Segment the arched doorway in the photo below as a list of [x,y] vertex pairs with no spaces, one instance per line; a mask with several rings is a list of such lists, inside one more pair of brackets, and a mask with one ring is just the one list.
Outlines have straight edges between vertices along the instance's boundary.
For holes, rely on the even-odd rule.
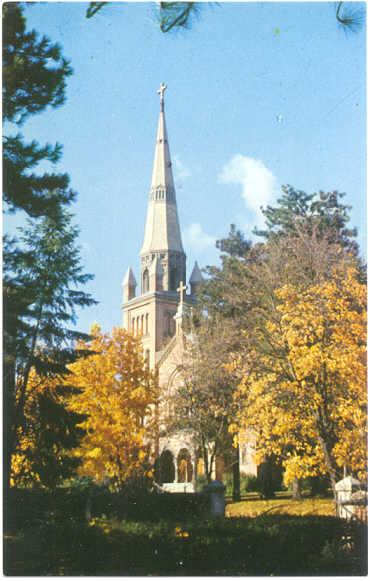
[[169,483],[174,482],[175,478],[175,466],[173,454],[168,450],[164,450],[161,454],[158,460],[155,473],[155,478],[158,483]]
[[180,450],[177,459],[177,469],[178,475],[177,482],[182,483],[191,482],[193,475],[193,466],[191,461],[191,457],[187,449],[184,448]]

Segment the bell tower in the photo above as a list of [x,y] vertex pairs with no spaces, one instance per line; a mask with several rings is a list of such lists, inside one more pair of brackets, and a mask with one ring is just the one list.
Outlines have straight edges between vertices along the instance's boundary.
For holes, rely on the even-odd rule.
[[[164,97],[166,86],[162,83],[158,91],[160,99],[160,107],[153,166],[142,248],[140,254],[140,278],[138,286],[138,294],[135,294],[136,283],[133,272],[129,269],[124,280],[123,297],[123,326],[142,336],[143,347],[151,367],[154,367],[166,345],[176,333],[176,324],[175,317],[179,302],[178,288],[186,282],[186,256],[183,248],[177,207],[176,196],[165,117]],[[194,304],[195,296],[182,294],[181,303]]]

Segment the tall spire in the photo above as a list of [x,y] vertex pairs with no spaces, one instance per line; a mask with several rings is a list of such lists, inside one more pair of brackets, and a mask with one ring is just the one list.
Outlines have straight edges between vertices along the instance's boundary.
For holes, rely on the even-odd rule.
[[175,190],[165,118],[164,107],[164,93],[167,87],[162,82],[158,91],[160,98],[160,109],[150,192],[144,238],[141,255],[158,251],[173,251],[183,253],[183,249],[177,209]]

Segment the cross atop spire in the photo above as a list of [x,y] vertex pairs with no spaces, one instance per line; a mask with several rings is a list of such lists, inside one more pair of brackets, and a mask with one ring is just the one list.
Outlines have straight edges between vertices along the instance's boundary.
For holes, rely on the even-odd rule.
[[184,281],[180,281],[180,285],[177,289],[177,293],[178,291],[180,294],[180,304],[181,308],[184,302],[184,291],[188,290],[187,289],[187,286],[182,282]]
[[[161,82],[158,92],[161,105],[159,116],[154,158],[149,200],[143,245],[141,251],[142,256],[146,254],[150,255],[156,252],[165,252],[169,251],[184,254],[177,210],[175,187],[166,126],[164,107],[164,93],[167,87]],[[185,280],[185,273],[182,267],[175,276],[176,281],[171,286],[171,290],[175,290],[181,278]],[[174,269],[180,268],[178,264]]]
[[166,91],[167,87],[167,85],[166,85],[162,82],[157,92],[160,96],[160,103],[161,109],[163,112],[164,102],[164,92]]

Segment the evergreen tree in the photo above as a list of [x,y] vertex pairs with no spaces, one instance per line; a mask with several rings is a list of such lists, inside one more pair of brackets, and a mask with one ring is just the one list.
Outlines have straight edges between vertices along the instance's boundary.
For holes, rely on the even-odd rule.
[[220,251],[221,267],[208,266],[206,270],[208,277],[202,285],[199,294],[200,311],[206,311],[209,315],[216,314],[230,322],[243,316],[245,309],[245,304],[241,305],[239,301],[239,295],[238,291],[244,276],[244,267],[250,260],[254,260],[255,251],[250,241],[246,240],[242,232],[232,224],[230,230],[228,237],[217,241],[216,246]]
[[35,371],[31,371],[30,377],[27,388],[27,396],[24,409],[25,422],[18,430],[18,434],[15,452],[12,457],[12,482],[15,486],[40,485],[52,489],[63,480],[75,474],[79,461],[72,452],[78,445],[84,433],[79,425],[84,419],[83,415],[74,413],[66,408],[71,396],[76,390],[65,385],[63,377],[49,375],[45,376],[37,375]]
[[24,429],[26,422],[25,412],[30,374],[33,369],[40,376],[56,377],[67,373],[67,365],[75,360],[76,356],[74,342],[87,336],[70,328],[76,319],[76,308],[90,305],[95,302],[89,295],[79,290],[79,286],[91,279],[91,275],[83,274],[78,250],[76,246],[77,228],[71,225],[72,215],[61,208],[57,216],[28,220],[28,226],[21,229],[19,241],[12,240],[7,242],[4,278],[5,295],[9,297],[7,305],[7,326],[5,330],[5,346],[7,361],[7,382],[5,391],[7,408],[6,423],[7,470],[10,470],[11,455],[16,451],[18,429]]
[[[159,2],[159,19],[160,29],[164,34],[173,30],[190,28],[194,17],[205,5],[200,2],[178,2]],[[361,27],[365,19],[366,15],[364,8],[358,2],[354,8],[352,2],[341,2],[336,2],[336,7],[335,16],[338,23],[345,31],[357,32]],[[86,17],[90,18],[100,11],[102,7],[110,2],[105,1],[99,2],[90,2],[86,12]]]
[[[71,216],[65,209],[75,198],[75,194],[69,187],[68,174],[36,172],[40,163],[45,161],[56,163],[62,154],[60,144],[40,146],[35,140],[27,144],[19,133],[6,135],[3,140],[4,198],[6,212],[24,211],[31,219],[21,233],[20,239],[5,237],[4,250],[4,446],[4,478],[7,487],[10,481],[11,458],[16,449],[18,436],[25,431],[27,423],[26,407],[32,392],[28,391],[30,374],[34,370],[41,376],[51,378],[66,372],[66,364],[76,359],[73,342],[82,336],[69,328],[75,321],[75,309],[95,302],[77,288],[91,277],[82,273],[76,241],[77,231],[71,224]],[[35,30],[27,31],[22,6],[18,3],[5,3],[3,7],[3,116],[7,132],[12,125],[19,126],[31,115],[42,112],[47,106],[56,107],[64,103],[66,79],[73,72],[57,44],[52,44],[48,38],[39,36]],[[48,417],[40,418],[39,427],[43,426]],[[38,408],[45,411],[48,406],[44,405]],[[59,407],[61,418],[64,412]]]
[[[158,2],[158,19],[161,32],[166,33],[178,29],[190,28],[194,17],[197,16],[201,8],[200,2]],[[90,2],[86,12],[86,17],[91,18],[105,6],[110,2],[103,1],[101,2]]]
[[[8,2],[3,5],[3,119],[6,123],[7,133],[9,124],[21,125],[30,115],[41,112],[49,106],[58,108],[65,100],[66,78],[73,73],[69,63],[62,55],[60,45],[52,44],[46,36],[40,37],[36,31],[26,31],[26,22],[21,4]],[[69,178],[67,174],[49,173],[39,174],[31,173],[41,161],[57,162],[62,154],[60,144],[40,146],[36,141],[25,143],[21,134],[15,135],[6,135],[3,140],[3,192],[7,210],[11,212],[21,209],[31,216],[39,216],[55,212],[60,204],[67,204],[74,200],[75,194],[69,188]]]
[[262,230],[255,229],[256,234],[268,240],[275,237],[298,233],[297,227],[303,226],[307,232],[311,233],[315,232],[320,235],[325,237],[334,243],[339,243],[354,254],[358,254],[358,246],[354,239],[357,234],[356,229],[348,226],[350,219],[349,211],[351,207],[340,202],[346,194],[335,191],[329,192],[318,191],[318,193],[308,194],[291,186],[282,186],[282,195],[277,201],[277,206],[268,206],[261,211],[265,217],[266,229]]

